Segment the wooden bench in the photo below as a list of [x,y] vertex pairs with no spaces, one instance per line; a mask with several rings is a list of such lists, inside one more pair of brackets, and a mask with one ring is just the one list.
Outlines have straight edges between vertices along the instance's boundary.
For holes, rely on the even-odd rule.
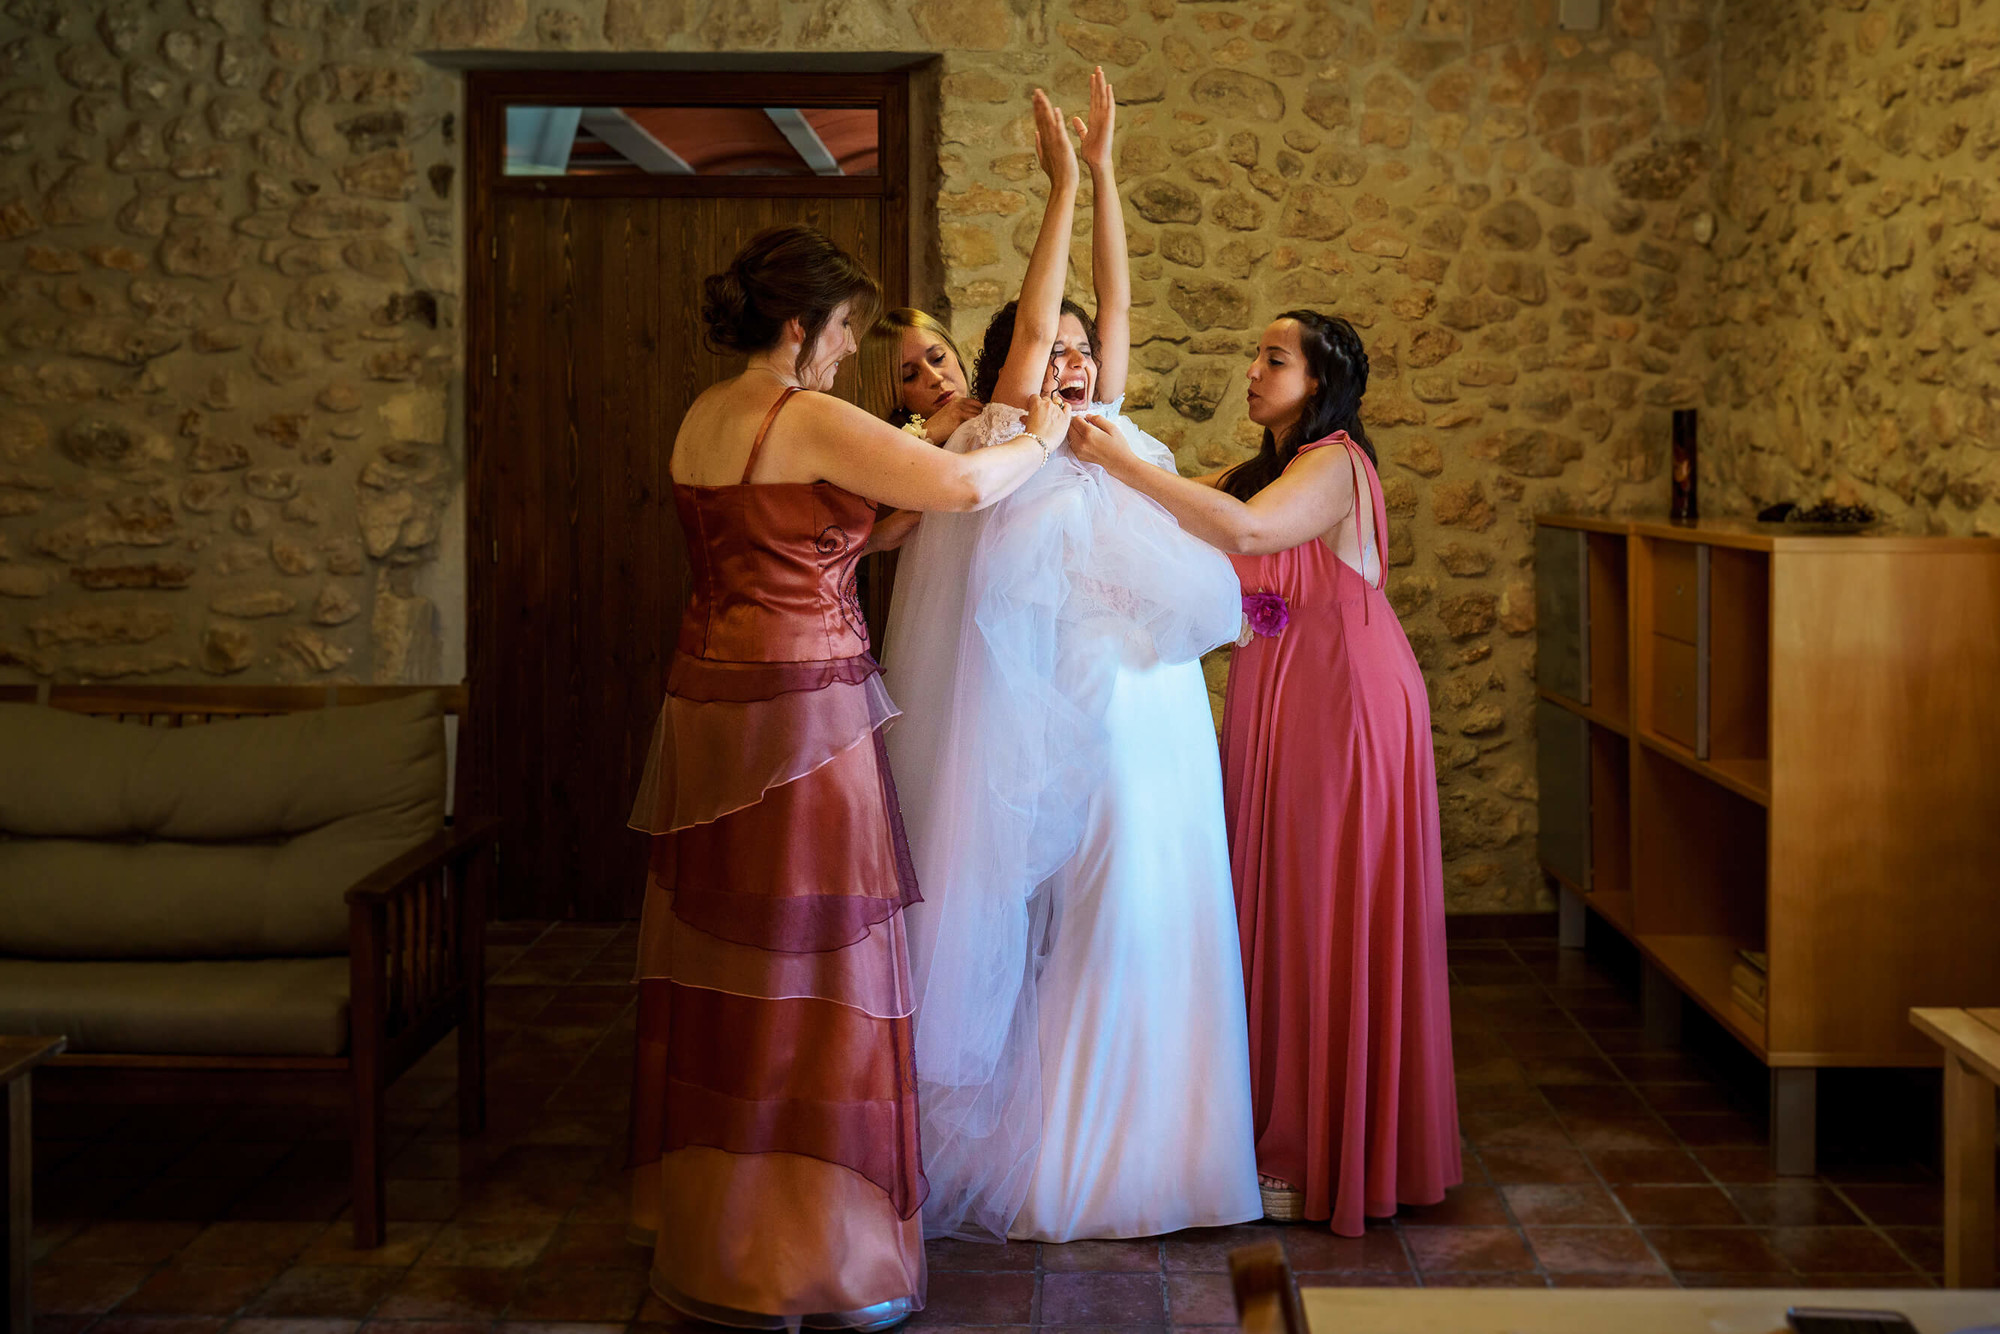
[[1420,1289],[1307,1287],[1302,1295],[1311,1334],[1787,1334],[1786,1311],[1792,1307],[1895,1312],[1907,1317],[1917,1334],[1950,1334],[1990,1326],[1996,1317],[1991,1293],[1915,1289],[1526,1289],[1512,1290],[1432,1288]]
[[1992,1324],[1996,1315],[1993,1294],[1933,1290],[1671,1289],[1666,1290],[1391,1288],[1296,1287],[1279,1242],[1240,1248],[1230,1256],[1240,1330],[1245,1334],[1615,1334],[1783,1334],[1789,1307],[1897,1312],[1907,1317],[1918,1334],[1947,1334]]
[[4,1278],[0,1278],[0,1314],[11,1334],[30,1334],[33,1313],[31,1265],[33,1170],[32,1095],[31,1072],[64,1049],[64,1037],[0,1036],[0,1084],[5,1086],[7,1143],[4,1154],[7,1202],[0,1212],[0,1249],[4,1249]]
[[1910,1023],[1939,1043],[1944,1052],[1944,1217],[1947,1287],[1991,1288],[1995,1279],[1995,1086],[2000,1083],[2000,1008],[1912,1008]]
[[1246,1334],[1307,1334],[1307,1320],[1282,1242],[1276,1240],[1237,1248],[1229,1256],[1233,1295],[1239,1328]]
[[[113,1102],[138,1099],[345,1104],[352,1110],[352,1234],[357,1250],[380,1246],[386,1229],[382,1144],[385,1089],[456,1028],[460,1133],[481,1132],[485,1123],[484,978],[485,871],[497,855],[497,820],[468,818],[456,802],[457,818],[426,843],[373,872],[346,892],[349,918],[349,1040],[346,1054],[334,1057],[72,1053],[55,1057],[44,1067],[38,1089],[55,1098]],[[143,726],[184,727],[381,701],[435,691],[447,717],[465,717],[465,686],[44,686],[0,686],[0,702],[24,701]],[[466,778],[461,765],[454,787],[463,792]]]

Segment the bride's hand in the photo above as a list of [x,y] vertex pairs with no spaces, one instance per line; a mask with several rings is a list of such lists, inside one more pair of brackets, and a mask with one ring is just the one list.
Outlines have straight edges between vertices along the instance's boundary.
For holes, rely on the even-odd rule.
[[1070,123],[1081,141],[1081,158],[1097,176],[1112,170],[1113,137],[1115,114],[1115,100],[1112,87],[1099,66],[1093,70],[1091,86],[1091,114],[1088,123],[1079,117],[1072,117]]
[[1124,458],[1134,457],[1125,443],[1120,429],[1113,419],[1092,414],[1073,418],[1069,424],[1069,441],[1073,451],[1080,460],[1096,464],[1111,472],[1114,464]]
[[1052,447],[1060,443],[1065,433],[1073,424],[1067,406],[1053,394],[1040,394],[1031,400],[1027,410],[1026,431]]
[[1035,124],[1037,161],[1054,186],[1074,186],[1079,178],[1075,149],[1065,125],[1061,109],[1053,105],[1040,88],[1033,93],[1033,111]]
[[924,419],[925,435],[934,444],[943,446],[958,428],[983,410],[983,404],[967,395],[961,395],[951,400],[946,406],[935,414]]

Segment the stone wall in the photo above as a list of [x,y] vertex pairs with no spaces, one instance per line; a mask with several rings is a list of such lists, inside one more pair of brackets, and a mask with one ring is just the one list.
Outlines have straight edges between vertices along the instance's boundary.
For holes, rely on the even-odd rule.
[[14,678],[204,680],[431,679],[462,658],[425,589],[461,476],[449,391],[458,356],[453,81],[409,58],[420,32],[415,6],[192,0],[184,4],[12,0],[0,25],[0,285],[6,355],[0,367],[0,661]]
[[1779,500],[1863,502],[1918,530],[2000,536],[2000,211],[2000,0],[1764,0],[1724,9],[1721,31],[1727,101],[1720,157],[1713,179],[1720,224],[1706,265],[1712,327],[1703,333],[1707,399],[1717,423],[1704,442],[1716,512],[1740,512]]
[[422,679],[462,663],[457,213],[454,79],[417,59],[416,50],[937,53],[942,60],[937,215],[946,301],[967,338],[1018,282],[1040,207],[1024,98],[1039,83],[1075,110],[1095,62],[1118,84],[1136,302],[1131,411],[1192,469],[1215,468],[1252,446],[1237,378],[1263,321],[1298,303],[1344,313],[1364,330],[1375,368],[1368,408],[1392,513],[1391,590],[1433,687],[1451,907],[1463,911],[1546,906],[1533,858],[1531,514],[1554,504],[1606,509],[1660,494],[1667,411],[1700,395],[1692,336],[1707,308],[1695,269],[1721,112],[1711,0],[1606,0],[1600,31],[1558,31],[1553,0],[169,0],[10,0],[0,26],[0,276],[7,310],[0,368],[0,675],[10,679]]

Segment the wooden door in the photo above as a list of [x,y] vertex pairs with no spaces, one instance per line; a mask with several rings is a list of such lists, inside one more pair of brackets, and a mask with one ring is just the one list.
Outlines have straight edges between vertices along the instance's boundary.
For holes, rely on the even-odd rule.
[[687,561],[671,497],[670,448],[682,413],[699,391],[741,366],[703,345],[699,316],[701,279],[722,269],[748,238],[767,226],[799,220],[817,226],[883,278],[893,300],[902,298],[900,211],[881,188],[828,195],[825,181],[749,177],[740,193],[715,179],[609,182],[586,177],[529,187],[489,176],[485,227],[486,293],[469,292],[490,341],[471,419],[472,685],[485,806],[501,816],[505,832],[498,914],[542,918],[617,919],[636,916],[643,884],[646,839],[625,824],[658,714],[687,585]]

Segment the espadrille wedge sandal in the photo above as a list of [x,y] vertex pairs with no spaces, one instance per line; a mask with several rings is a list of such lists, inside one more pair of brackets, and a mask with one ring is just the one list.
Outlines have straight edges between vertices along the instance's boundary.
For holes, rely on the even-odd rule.
[[1278,1222],[1294,1222],[1303,1221],[1304,1192],[1296,1187],[1268,1184],[1260,1178],[1260,1187],[1265,1219]]

